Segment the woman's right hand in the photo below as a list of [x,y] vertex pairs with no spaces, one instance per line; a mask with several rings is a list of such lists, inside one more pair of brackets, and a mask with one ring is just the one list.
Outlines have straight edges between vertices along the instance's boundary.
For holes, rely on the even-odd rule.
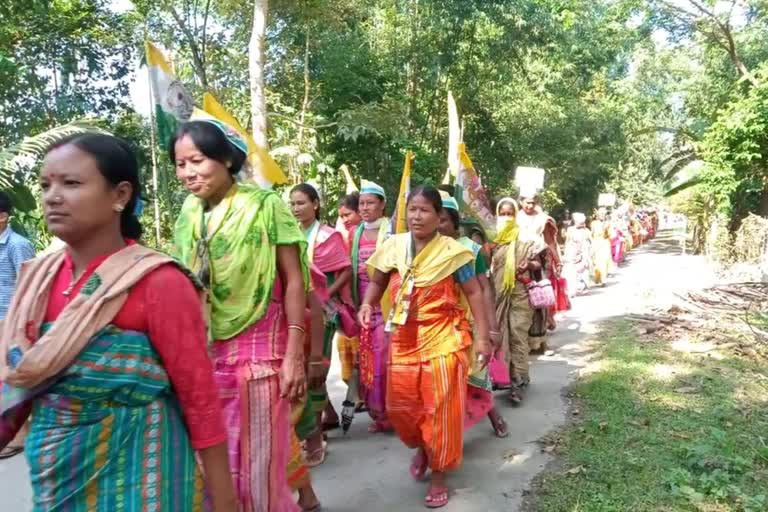
[[364,304],[360,307],[360,311],[358,313],[358,320],[361,326],[365,329],[369,329],[371,321],[373,310],[372,306],[368,304]]

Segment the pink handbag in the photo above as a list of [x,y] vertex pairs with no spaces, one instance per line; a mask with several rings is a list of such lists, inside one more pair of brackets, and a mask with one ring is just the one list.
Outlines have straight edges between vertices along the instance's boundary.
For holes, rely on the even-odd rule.
[[539,281],[531,281],[526,285],[530,304],[533,309],[547,309],[555,305],[556,302],[553,288],[551,282],[547,279],[543,279]]
[[503,357],[499,357],[500,353],[494,353],[491,357],[488,367],[489,373],[492,383],[498,387],[510,386],[511,382],[508,366],[505,363]]

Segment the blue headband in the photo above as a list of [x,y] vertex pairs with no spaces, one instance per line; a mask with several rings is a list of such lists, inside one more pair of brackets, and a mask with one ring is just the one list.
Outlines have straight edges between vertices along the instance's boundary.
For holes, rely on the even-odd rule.
[[447,193],[441,190],[442,205],[444,209],[450,209],[454,210],[458,212],[459,210],[458,204],[455,198],[454,198]]
[[196,120],[206,122],[211,124],[218,128],[225,136],[230,143],[236,148],[243,152],[247,156],[249,154],[247,141],[233,128],[229,125],[215,119],[209,118],[196,119]]
[[383,188],[379,185],[373,182],[366,180],[362,180],[361,185],[360,194],[374,194],[383,197],[386,201],[386,194]]

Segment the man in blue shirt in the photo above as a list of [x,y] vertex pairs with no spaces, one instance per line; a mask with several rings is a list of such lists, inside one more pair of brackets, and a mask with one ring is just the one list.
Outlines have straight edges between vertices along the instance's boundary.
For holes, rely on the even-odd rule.
[[10,226],[10,217],[12,213],[12,206],[9,196],[0,190],[0,320],[5,319],[16,285],[18,274],[23,261],[34,258],[35,252],[31,243],[13,230]]
[[[0,321],[5,318],[15,289],[18,276],[22,262],[35,256],[34,248],[28,240],[13,231],[10,225],[10,217],[12,213],[12,206],[9,196],[0,190]],[[0,459],[9,458],[23,451],[23,441],[26,428],[22,430],[19,435],[0,452]]]

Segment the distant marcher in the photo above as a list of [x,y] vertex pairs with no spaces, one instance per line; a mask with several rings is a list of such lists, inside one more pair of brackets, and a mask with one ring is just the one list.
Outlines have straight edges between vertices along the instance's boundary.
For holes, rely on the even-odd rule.
[[[10,218],[12,214],[12,204],[7,194],[0,192],[0,321],[5,318],[15,289],[22,262],[34,258],[35,252],[31,243],[25,238],[14,231],[10,225]],[[15,439],[0,451],[0,460],[12,457],[22,452],[26,427],[23,427]]]
[[568,229],[566,238],[563,273],[570,285],[569,292],[571,296],[577,295],[586,291],[589,285],[588,279],[591,257],[591,246],[592,238],[590,230],[586,225],[586,218],[584,214],[580,213],[573,213],[573,225]]
[[11,201],[7,194],[0,192],[0,320],[5,318],[15,289],[19,271],[23,262],[35,257],[35,252],[31,243],[25,238],[14,231],[10,225],[10,218],[13,212]]

